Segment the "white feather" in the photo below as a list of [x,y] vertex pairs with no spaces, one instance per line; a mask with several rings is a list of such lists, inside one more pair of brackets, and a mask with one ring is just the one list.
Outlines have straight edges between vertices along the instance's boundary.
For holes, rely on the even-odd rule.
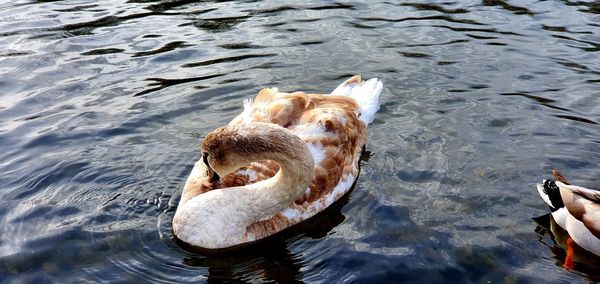
[[600,256],[600,239],[594,236],[585,226],[582,222],[578,220],[574,217],[565,209],[566,213],[566,226],[564,229],[567,231],[574,242],[583,248],[599,256]]
[[325,205],[328,206],[330,205],[337,200],[347,192],[350,188],[354,182],[355,180],[354,176],[350,174],[347,178],[346,180],[341,180],[341,178],[339,182],[333,190],[327,197],[325,201]]
[[302,214],[299,210],[289,207],[291,208],[287,208],[283,211],[280,213],[288,219],[291,220],[301,220],[302,216]]
[[253,100],[251,99],[244,99],[243,104],[244,109],[242,113],[243,121],[245,123],[250,123],[252,122],[253,104]]
[[372,78],[368,80],[358,83],[352,83],[344,82],[333,91],[331,95],[347,96],[353,98],[359,105],[361,114],[360,119],[364,121],[367,125],[373,121],[375,114],[380,108],[379,98],[384,84],[376,78]]
[[315,166],[321,163],[325,157],[325,151],[323,146],[319,143],[308,143],[307,146],[313,157],[314,162]]
[[544,201],[547,205],[553,208],[555,208],[552,204],[550,200],[548,195],[544,192],[544,188],[543,183],[547,182],[544,179],[542,184],[537,184],[536,186],[539,194]]
[[[353,175],[349,175],[345,180],[341,179],[333,190],[327,194],[325,198],[323,203],[317,202],[311,203],[302,211],[292,207],[287,208],[280,213],[287,218],[292,221],[298,221],[307,219],[315,215],[323,210],[332,204],[344,195],[351,187],[355,181],[355,177]],[[306,190],[309,192],[310,188]]]
[[565,208],[563,207],[551,213],[554,219],[559,226],[565,230],[567,230],[567,224],[566,226],[567,220],[567,216],[571,214],[568,213],[568,210]]
[[236,172],[241,175],[246,175],[249,179],[250,181],[258,179],[257,178],[257,174],[255,170],[250,169],[246,169],[244,170],[240,170]]

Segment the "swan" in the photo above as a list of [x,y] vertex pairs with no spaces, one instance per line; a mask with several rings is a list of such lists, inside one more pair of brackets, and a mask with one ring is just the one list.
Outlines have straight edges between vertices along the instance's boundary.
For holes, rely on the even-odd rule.
[[234,247],[262,239],[309,218],[319,213],[345,194],[351,187],[358,175],[358,162],[366,141],[366,127],[373,119],[379,107],[379,97],[383,87],[383,83],[375,78],[364,81],[357,74],[344,82],[328,95],[310,94],[302,92],[284,93],[275,88],[262,89],[253,100],[244,100],[243,111],[227,125],[216,129],[206,136],[201,147],[201,158],[195,164],[184,186],[182,195],[172,222],[173,233],[180,241],[197,248],[213,250]]
[[564,264],[565,268],[571,270],[574,268],[573,262],[574,254],[573,243],[594,254],[600,257],[600,191],[590,189],[578,186],[571,185],[556,169],[552,171],[555,180],[544,180],[542,184],[537,184],[537,191],[550,208],[552,216],[556,223],[568,233],[570,237],[566,240],[567,254]]

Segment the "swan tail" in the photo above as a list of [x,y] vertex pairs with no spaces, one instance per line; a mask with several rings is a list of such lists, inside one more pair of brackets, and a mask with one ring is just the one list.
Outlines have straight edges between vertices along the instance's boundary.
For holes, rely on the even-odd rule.
[[384,84],[376,78],[372,78],[366,81],[362,80],[360,75],[355,75],[337,87],[330,95],[335,95],[344,96],[353,98],[358,104],[360,108],[360,119],[366,123],[367,125],[373,121],[376,112],[379,110],[380,106],[379,98]]

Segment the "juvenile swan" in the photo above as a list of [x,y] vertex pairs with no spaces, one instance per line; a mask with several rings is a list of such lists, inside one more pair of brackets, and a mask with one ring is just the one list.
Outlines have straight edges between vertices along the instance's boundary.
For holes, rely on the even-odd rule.
[[206,135],[201,148],[202,158],[196,163],[184,187],[182,196],[173,220],[173,231],[178,239],[188,244],[205,249],[221,249],[259,240],[315,215],[326,208],[346,193],[354,182],[358,173],[358,163],[366,138],[366,127],[373,119],[378,109],[382,83],[374,78],[364,82],[358,74],[344,82],[329,95],[309,94],[301,92],[283,93],[274,88],[261,90],[254,100],[244,100],[244,110],[226,126],[217,129]]

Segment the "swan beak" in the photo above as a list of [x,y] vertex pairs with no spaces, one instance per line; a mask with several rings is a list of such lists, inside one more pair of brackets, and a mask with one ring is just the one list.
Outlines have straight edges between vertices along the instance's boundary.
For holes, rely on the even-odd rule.
[[208,175],[210,182],[210,183],[214,183],[220,180],[220,176],[210,167],[208,160],[208,156],[209,156],[207,152],[203,152],[202,155],[203,162],[206,166],[207,167]]
[[208,174],[209,172],[210,182],[213,183],[214,183],[220,180],[220,176],[215,172],[211,169],[209,167]]

